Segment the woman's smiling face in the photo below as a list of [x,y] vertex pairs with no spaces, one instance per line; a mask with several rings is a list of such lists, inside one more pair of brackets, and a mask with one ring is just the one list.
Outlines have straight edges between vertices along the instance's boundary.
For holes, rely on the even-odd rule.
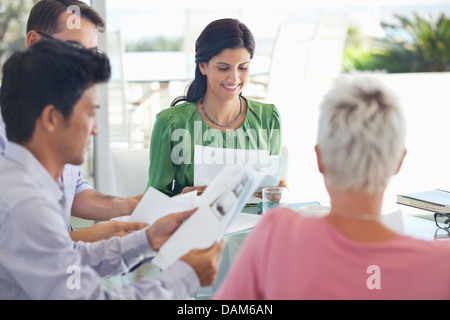
[[204,62],[199,64],[200,71],[207,77],[207,91],[208,95],[211,94],[223,100],[231,100],[236,98],[242,91],[249,79],[250,54],[246,48],[238,48],[236,49],[226,49],[217,55],[211,58],[209,62]]

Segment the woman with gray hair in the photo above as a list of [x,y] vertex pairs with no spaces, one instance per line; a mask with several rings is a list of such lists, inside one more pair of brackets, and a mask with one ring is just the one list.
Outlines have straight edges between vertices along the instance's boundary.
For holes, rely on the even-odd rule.
[[394,94],[379,81],[373,78],[360,76],[352,76],[339,80],[324,98],[321,107],[316,150],[319,169],[323,176],[331,201],[331,212],[325,217],[308,217],[287,208],[273,210],[266,214],[248,237],[227,277],[216,295],[215,299],[450,299],[450,243],[424,241],[397,234],[381,223],[381,209],[384,192],[391,177],[398,172],[405,154],[405,122],[400,105]]

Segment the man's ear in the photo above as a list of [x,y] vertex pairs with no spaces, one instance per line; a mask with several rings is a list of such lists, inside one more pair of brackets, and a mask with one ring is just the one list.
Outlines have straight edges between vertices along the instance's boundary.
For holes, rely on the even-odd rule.
[[60,111],[56,109],[54,105],[47,105],[43,110],[39,119],[43,128],[48,132],[55,132],[63,117],[63,116]]
[[318,165],[319,172],[323,174],[323,166],[321,160],[321,155],[320,150],[318,145],[315,145],[314,149],[315,149],[317,161],[317,165]]
[[41,39],[41,36],[34,30],[32,30],[28,32],[26,38],[26,42],[27,48],[29,48],[34,44]]

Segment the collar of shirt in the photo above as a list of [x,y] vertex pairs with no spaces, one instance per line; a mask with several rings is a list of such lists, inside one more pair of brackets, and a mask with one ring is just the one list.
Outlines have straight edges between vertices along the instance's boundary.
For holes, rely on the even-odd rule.
[[64,195],[63,188],[60,182],[56,182],[45,168],[38,160],[29,150],[22,146],[13,142],[7,141],[5,146],[4,157],[17,164],[21,166],[29,175],[35,179],[36,183],[52,195],[54,196],[54,199],[59,199],[60,203],[64,206]]

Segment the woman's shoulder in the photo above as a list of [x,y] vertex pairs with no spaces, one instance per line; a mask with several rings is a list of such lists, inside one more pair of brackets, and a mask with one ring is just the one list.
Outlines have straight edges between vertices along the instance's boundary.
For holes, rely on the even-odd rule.
[[246,98],[247,103],[249,112],[247,114],[247,118],[249,122],[253,127],[257,123],[270,128],[275,127],[279,127],[281,124],[281,117],[279,111],[275,105],[270,103],[249,99]]
[[320,217],[313,217],[305,216],[297,211],[290,208],[278,208],[272,210],[266,214],[263,217],[267,224],[272,226],[272,228],[280,230],[283,232],[287,230],[296,230],[301,229],[306,231],[309,230],[313,230],[320,227],[324,225],[324,220]]
[[185,102],[175,106],[164,109],[157,114],[157,119],[161,121],[170,121],[168,120],[176,121],[180,119],[186,119],[186,118],[191,116],[196,110],[196,104],[191,102]]
[[279,118],[279,112],[277,108],[274,104],[260,101],[256,100],[248,99],[246,98],[247,103],[250,110],[255,114],[263,116],[268,116],[273,117],[273,116],[277,117],[278,116]]
[[249,107],[255,109],[260,109],[270,111],[277,110],[277,107],[273,104],[251,99],[245,98],[247,102]]

